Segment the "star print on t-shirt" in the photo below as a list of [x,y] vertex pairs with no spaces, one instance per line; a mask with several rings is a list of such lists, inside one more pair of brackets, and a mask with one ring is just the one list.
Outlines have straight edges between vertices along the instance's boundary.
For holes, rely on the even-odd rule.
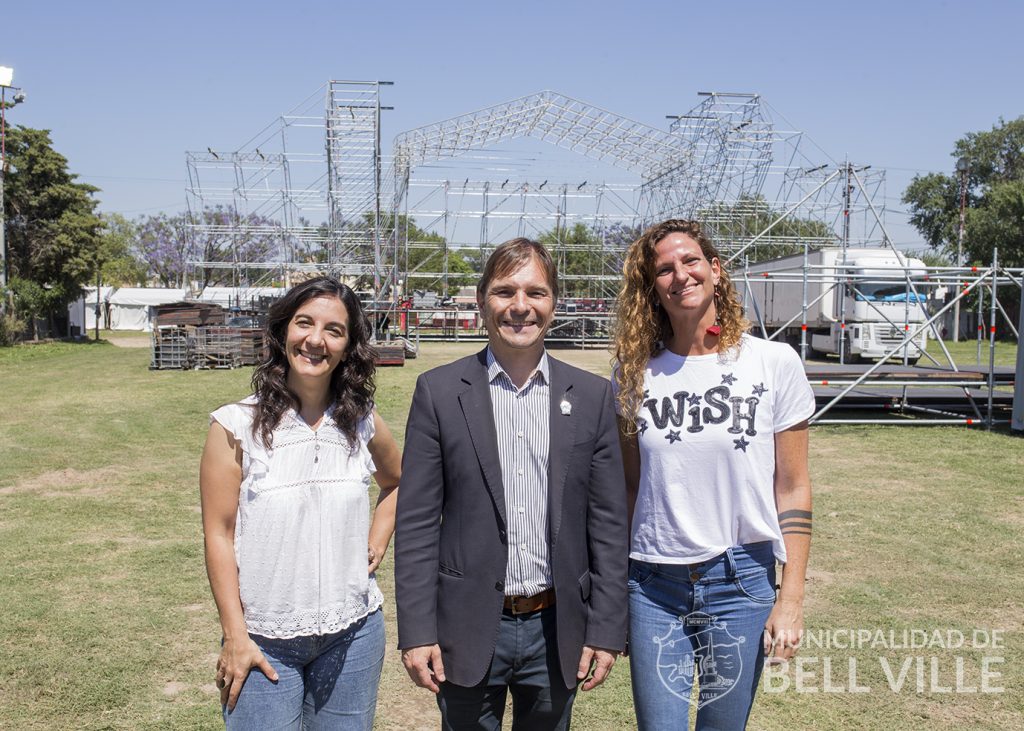
[[690,395],[687,399],[688,403],[692,406],[695,406],[701,403],[702,397],[700,394],[695,393]]
[[763,384],[763,382],[753,387],[753,394],[758,397],[763,396],[768,390]]
[[739,439],[734,439],[734,449],[738,449],[743,451],[745,454],[747,446],[751,443],[741,436]]
[[722,378],[722,385],[733,385],[737,380],[735,376],[731,373],[727,374],[723,374],[721,378]]
[[680,430],[669,430],[668,434],[665,435],[665,437],[669,442],[670,444],[681,441]]
[[638,428],[638,434],[643,435],[648,428],[648,422],[644,419],[641,418],[637,420]]

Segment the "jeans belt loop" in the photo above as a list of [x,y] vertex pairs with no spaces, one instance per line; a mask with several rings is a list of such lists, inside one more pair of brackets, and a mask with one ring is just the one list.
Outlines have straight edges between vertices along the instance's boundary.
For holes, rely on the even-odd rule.
[[725,553],[727,568],[727,578],[735,578],[737,573],[736,562],[733,554],[733,550],[731,547],[726,549]]

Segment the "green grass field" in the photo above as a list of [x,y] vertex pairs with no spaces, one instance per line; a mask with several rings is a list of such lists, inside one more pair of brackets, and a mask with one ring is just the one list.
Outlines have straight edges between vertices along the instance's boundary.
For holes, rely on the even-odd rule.
[[[211,409],[246,395],[251,371],[149,372],[149,350],[101,344],[57,343],[0,350],[0,659],[0,729],[213,729],[221,727],[213,678],[220,631],[203,566],[196,468]],[[1024,726],[1024,441],[1008,433],[964,428],[888,427],[817,427],[811,431],[811,464],[817,516],[807,600],[807,625],[819,643],[804,648],[801,675],[794,666],[757,699],[750,729],[1010,729]],[[380,692],[378,729],[435,729],[439,725],[433,698],[407,681],[395,648],[390,555],[381,571],[389,626],[389,650]],[[401,436],[415,376],[425,369],[473,351],[476,345],[425,345],[419,360],[379,372],[378,408],[395,433]],[[620,660],[608,684],[578,699],[573,724],[576,729],[634,728],[627,661]],[[555,355],[606,374],[607,353],[560,351]],[[964,635],[964,647],[935,646],[933,630],[953,638]],[[931,647],[903,648],[902,632],[912,639],[927,631]],[[847,632],[869,632],[871,640],[850,648]],[[982,692],[982,665],[987,662],[987,687],[1002,692]]]

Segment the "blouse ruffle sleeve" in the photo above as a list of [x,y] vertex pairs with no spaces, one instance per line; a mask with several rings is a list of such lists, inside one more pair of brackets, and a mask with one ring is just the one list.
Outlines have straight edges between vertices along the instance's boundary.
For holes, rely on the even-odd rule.
[[359,448],[365,468],[373,475],[377,470],[371,454],[368,448],[368,444],[374,437],[376,432],[374,418],[374,411],[372,408],[368,413],[361,421],[358,428],[359,444]]
[[210,423],[217,422],[235,438],[241,445],[243,456],[242,470],[243,478],[243,483],[250,477],[252,472],[265,473],[269,462],[269,456],[259,443],[254,439],[252,432],[252,426],[254,415],[254,397],[251,396],[240,402],[227,404],[217,409],[210,414]]

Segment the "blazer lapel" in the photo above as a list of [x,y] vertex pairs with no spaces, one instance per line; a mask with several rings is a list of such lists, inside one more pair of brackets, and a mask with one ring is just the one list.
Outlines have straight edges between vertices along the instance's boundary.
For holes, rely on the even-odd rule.
[[487,377],[486,351],[481,351],[476,358],[472,360],[463,375],[463,380],[469,386],[459,394],[459,402],[465,417],[477,457],[485,478],[486,485],[491,494],[504,527],[508,526],[500,462],[497,445],[497,438],[489,392],[489,385]]
[[[578,416],[573,414],[574,398],[573,385],[563,364],[549,356],[549,371],[551,375],[550,394],[549,508],[550,543],[552,548],[556,543],[562,515],[562,504],[568,466],[571,460]],[[562,403],[567,403],[568,407],[563,408]]]

